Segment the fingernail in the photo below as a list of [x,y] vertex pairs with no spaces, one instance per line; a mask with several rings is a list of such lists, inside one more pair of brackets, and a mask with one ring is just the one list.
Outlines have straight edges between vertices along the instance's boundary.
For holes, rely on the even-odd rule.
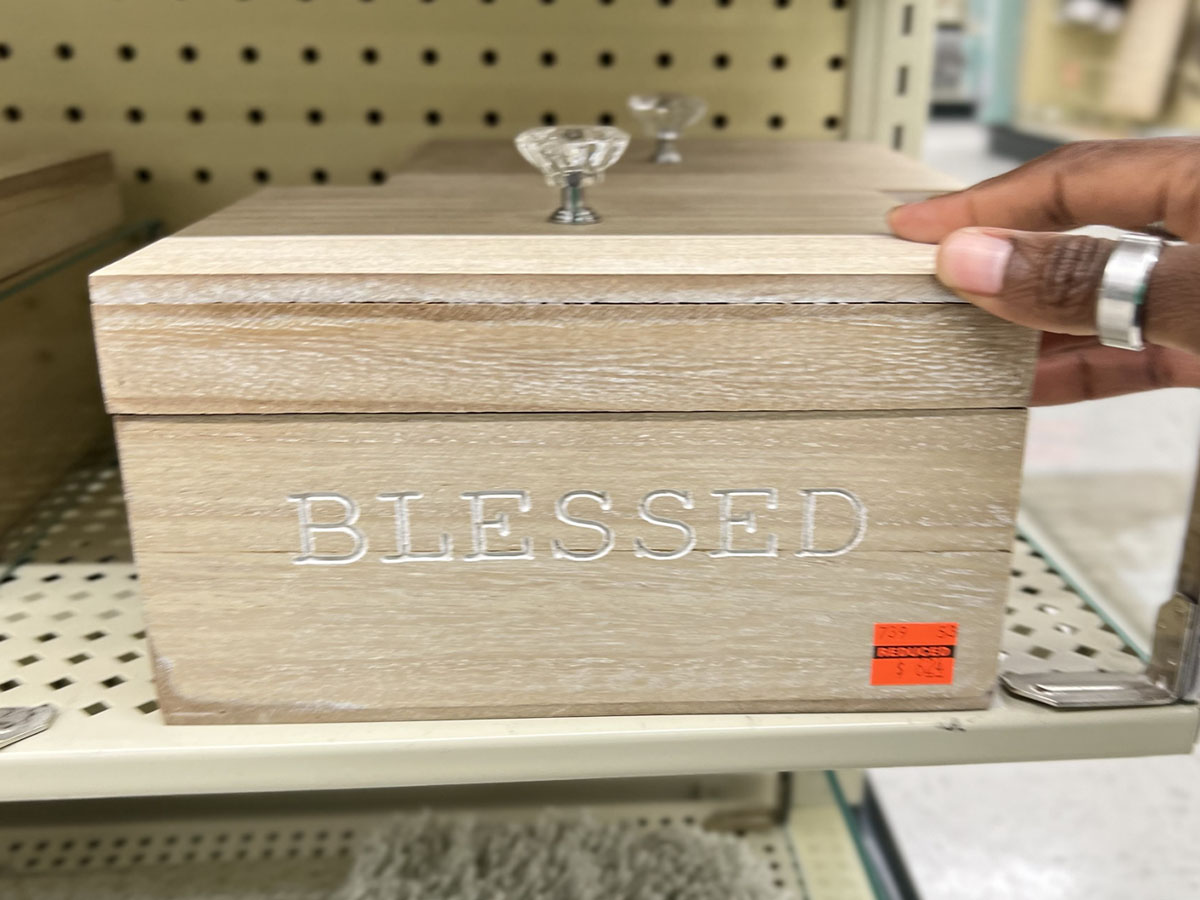
[[953,233],[942,243],[938,257],[938,276],[948,287],[970,293],[985,295],[997,295],[1001,291],[1007,266],[1012,253],[1012,244],[1006,239],[975,231],[965,230]]

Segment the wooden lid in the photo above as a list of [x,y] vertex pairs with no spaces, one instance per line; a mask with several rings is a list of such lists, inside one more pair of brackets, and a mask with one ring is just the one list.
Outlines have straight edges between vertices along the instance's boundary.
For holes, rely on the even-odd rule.
[[728,176],[717,181],[697,175],[663,179],[653,175],[614,176],[588,193],[603,222],[583,227],[548,223],[558,197],[534,172],[514,175],[408,176],[389,188],[282,188],[263,191],[97,273],[97,277],[181,275],[392,275],[407,274],[530,275],[930,275],[934,270],[934,247],[897,240],[887,234],[883,217],[896,200],[878,191],[797,189],[761,176]]

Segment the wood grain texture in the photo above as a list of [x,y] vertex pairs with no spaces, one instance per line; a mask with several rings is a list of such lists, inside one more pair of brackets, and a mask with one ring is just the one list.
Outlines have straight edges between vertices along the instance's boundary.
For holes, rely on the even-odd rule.
[[[613,180],[629,175],[650,174],[669,179],[681,176],[703,176],[709,179],[732,175],[763,175],[793,189],[807,186],[825,190],[842,187],[858,190],[929,192],[942,192],[960,189],[963,185],[955,179],[881,145],[863,142],[693,138],[685,136],[679,143],[684,162],[673,167],[651,163],[651,142],[636,138],[621,159],[611,170]],[[425,143],[395,169],[397,173],[388,184],[400,183],[409,174],[515,173],[532,170],[509,139],[443,139]]]
[[[120,417],[121,453],[164,710],[171,722],[253,722],[894,708],[963,708],[982,704],[994,678],[1025,414],[1021,411],[888,414]],[[873,623],[891,621],[955,621],[961,625],[954,684],[872,688],[868,683]],[[301,565],[297,509],[289,494],[335,491],[360,503],[364,555],[349,565]],[[493,550],[529,541],[533,559],[464,561],[475,539],[463,491],[528,490],[529,513],[498,502],[488,513],[511,512],[511,534],[490,533]],[[739,488],[775,488],[779,507],[769,512],[761,499],[739,498],[736,513],[758,512],[756,532],[734,527],[734,546],[748,550],[777,535],[779,556],[714,558],[707,552],[722,547],[719,502],[710,492]],[[611,511],[581,503],[570,512],[611,526],[614,550],[591,562],[552,557],[551,540],[578,554],[597,549],[598,533],[556,519],[554,500],[572,489],[609,492]],[[694,527],[695,549],[671,561],[636,556],[634,538],[663,553],[678,548],[680,532],[639,519],[636,503],[650,490],[691,491],[693,510],[665,503],[654,511]],[[435,550],[444,531],[453,542],[450,561],[388,564],[379,558],[397,553],[394,504],[374,499],[379,492],[424,491],[410,508],[413,550]],[[838,498],[822,498],[806,536],[801,491],[835,487],[855,493],[867,511],[867,531],[858,547],[833,558],[795,557],[797,547],[839,547],[855,527],[855,518]],[[319,554],[343,552],[334,533],[320,536]]]
[[98,277],[256,274],[261,275],[317,275],[335,272],[350,275],[428,274],[488,275],[545,274],[570,275],[933,275],[937,248],[880,235],[812,235],[646,236],[570,233],[526,235],[447,235],[195,237],[168,237],[96,273]]
[[109,409],[119,413],[178,413],[788,410],[1020,407],[1027,404],[1037,336],[965,304],[912,303],[632,304],[553,305],[418,303],[253,303],[95,305],[93,312]]
[[521,235],[565,236],[640,235],[650,236],[719,235],[888,234],[884,216],[896,201],[879,191],[811,185],[790,191],[770,178],[729,176],[717,181],[701,177],[662,178],[652,175],[614,176],[587,191],[603,219],[588,226],[563,226],[546,221],[558,202],[558,190],[547,186],[540,175],[528,167],[528,171],[509,174],[412,175],[395,179],[389,188],[274,188],[262,190],[179,232],[183,237],[300,235]]
[[928,275],[934,272],[935,247],[901,241],[884,233],[884,213],[892,201],[880,194],[847,191],[784,195],[778,189],[764,190],[760,180],[714,192],[708,182],[674,182],[674,188],[653,177],[629,178],[604,185],[611,215],[596,226],[567,227],[545,222],[557,196],[532,174],[501,176],[434,176],[418,179],[411,190],[349,189],[273,189],[260,193],[99,273],[99,277],[222,275],[292,276],[330,274],[385,276],[390,274],[521,275]]
[[[105,257],[87,259],[70,265],[64,255],[48,261],[47,266],[66,264],[61,270],[17,292],[0,297],[0,535],[19,522],[91,448],[109,439],[110,428],[101,397],[88,312],[86,273]],[[23,275],[0,281],[0,296],[8,292]]]
[[111,157],[103,152],[80,156],[42,155],[0,162],[0,280],[9,277],[103,233],[121,222],[121,205]]

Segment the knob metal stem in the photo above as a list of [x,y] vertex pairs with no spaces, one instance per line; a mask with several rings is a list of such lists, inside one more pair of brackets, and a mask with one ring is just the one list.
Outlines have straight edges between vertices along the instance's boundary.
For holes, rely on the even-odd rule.
[[549,221],[560,224],[593,224],[600,221],[600,216],[593,211],[584,201],[584,189],[581,180],[575,172],[567,177],[567,182],[561,189],[559,208],[550,216]]
[[682,157],[676,143],[677,135],[666,136],[659,135],[656,142],[655,150],[651,157],[651,162],[658,164],[678,164],[682,162]]

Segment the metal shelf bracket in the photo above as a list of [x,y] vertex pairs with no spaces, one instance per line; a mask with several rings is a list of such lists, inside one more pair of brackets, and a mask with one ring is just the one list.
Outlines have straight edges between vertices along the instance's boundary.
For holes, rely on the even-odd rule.
[[1159,706],[1180,702],[1196,702],[1200,697],[1200,476],[1194,490],[1175,593],[1159,608],[1151,656],[1144,673],[1080,672],[1057,672],[1024,674],[1004,673],[1000,682],[1014,695],[1060,709],[1088,709],[1126,707]]

